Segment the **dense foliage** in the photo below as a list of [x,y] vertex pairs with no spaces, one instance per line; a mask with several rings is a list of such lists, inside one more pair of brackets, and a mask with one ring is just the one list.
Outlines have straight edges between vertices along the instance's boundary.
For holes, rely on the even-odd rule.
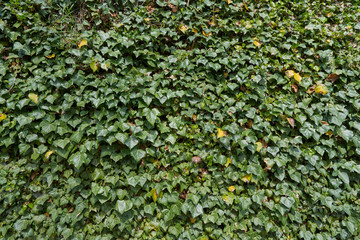
[[308,239],[360,239],[360,72],[359,68],[360,8],[357,1],[348,1],[194,0],[183,1],[173,0],[72,1],[58,0],[11,0],[0,3],[0,238],[5,239]]

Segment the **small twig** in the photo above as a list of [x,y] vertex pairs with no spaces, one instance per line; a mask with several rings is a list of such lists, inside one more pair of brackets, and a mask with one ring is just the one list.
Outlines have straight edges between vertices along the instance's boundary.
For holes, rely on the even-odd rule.
[[15,84],[14,82],[8,91],[11,93]]

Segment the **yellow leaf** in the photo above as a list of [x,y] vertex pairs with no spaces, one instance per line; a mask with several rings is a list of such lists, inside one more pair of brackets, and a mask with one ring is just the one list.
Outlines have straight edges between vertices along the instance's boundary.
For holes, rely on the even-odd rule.
[[190,218],[190,222],[193,223],[197,222],[196,221],[196,219],[192,218]]
[[204,32],[206,31],[202,31],[203,35],[207,37],[208,36],[212,35],[212,33],[211,32],[207,33]]
[[328,137],[329,136],[330,139],[333,135],[333,133],[330,129],[329,131],[325,133]]
[[308,78],[309,81],[311,78],[309,75],[306,74],[302,77],[307,78]]
[[243,2],[244,6],[246,10],[249,10],[244,0]]
[[246,22],[245,27],[247,29],[248,29],[252,28],[252,24],[250,22]]
[[224,130],[223,132],[220,128],[216,129],[218,130],[217,137],[220,138],[225,136]]
[[327,15],[325,16],[329,17],[333,16],[333,13],[331,12],[329,12],[325,14]]
[[242,181],[247,183],[250,182],[251,178],[252,180],[252,174],[248,174],[241,178]]
[[225,167],[228,167],[231,162],[231,159],[229,158],[227,158],[227,164],[226,162]]
[[233,186],[229,186],[228,190],[231,192],[235,191],[235,187]]
[[269,22],[271,23],[271,28],[273,28],[277,26],[277,23],[273,21]]
[[257,147],[256,150],[258,152],[260,152],[262,148],[263,147],[261,142],[256,142]]
[[53,153],[53,151],[49,151],[47,152],[46,152],[45,157],[46,159],[50,159],[49,158]]
[[227,3],[230,4],[232,3],[232,0],[226,0]]
[[198,33],[198,30],[194,28],[193,27],[192,32],[197,33]]
[[253,42],[256,47],[260,48],[262,44],[258,41],[256,40]]
[[285,73],[288,78],[292,78],[294,76],[295,72],[292,70],[287,70]]
[[29,93],[28,96],[30,100],[31,100],[36,104],[38,104],[38,95],[37,95],[33,93]]
[[54,52],[53,54],[47,56],[45,57],[50,59],[55,57],[55,56]]
[[210,26],[215,26],[216,25],[215,21],[213,21],[209,20],[208,22]]
[[299,73],[295,73],[294,75],[294,79],[299,83],[300,83],[302,78]]
[[151,191],[151,194],[154,202],[157,202],[157,195],[156,190],[154,187]]
[[124,25],[123,23],[116,23],[115,22],[114,27],[118,28]]
[[323,84],[320,84],[316,86],[314,90],[315,90],[315,93],[319,94],[323,94],[323,95],[327,93],[328,92],[328,88]]
[[194,113],[192,116],[193,121],[196,122],[197,121],[197,117]]
[[90,68],[94,71],[92,72],[96,72],[98,69],[98,65],[96,60],[92,61],[90,64]]
[[0,122],[6,119],[7,117],[8,116],[4,113],[0,113]]
[[82,39],[78,45],[79,49],[80,48],[84,46],[87,45],[87,41],[88,40],[84,39],[83,40]]
[[180,25],[179,30],[184,33],[189,29],[189,27],[185,25]]
[[146,22],[150,21],[150,18],[146,18],[144,19]]

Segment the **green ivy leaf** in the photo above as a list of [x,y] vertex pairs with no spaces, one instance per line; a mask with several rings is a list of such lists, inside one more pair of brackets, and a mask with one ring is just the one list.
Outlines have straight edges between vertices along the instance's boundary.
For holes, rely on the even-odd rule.
[[127,140],[123,143],[128,147],[130,148],[128,149],[133,149],[139,142],[136,137],[132,135],[133,136],[128,137]]
[[131,201],[125,200],[118,200],[115,207],[117,211],[121,214],[122,214],[128,211],[133,208],[133,203]]
[[86,156],[85,154],[80,152],[77,152],[70,156],[70,157],[68,161],[75,166],[75,168],[79,169],[85,162]]
[[338,175],[341,180],[346,184],[349,184],[350,183],[348,175],[345,171],[340,171],[342,170],[338,171]]
[[195,210],[192,214],[193,218],[195,218],[203,214],[204,213],[203,211],[203,207],[199,204],[197,204],[195,208]]
[[149,108],[145,108],[143,111],[143,114],[149,122],[153,125],[154,125],[157,117],[160,113],[156,108],[150,110]]
[[138,149],[134,149],[131,151],[131,155],[136,161],[140,161],[140,160],[145,157],[146,153],[144,150]]

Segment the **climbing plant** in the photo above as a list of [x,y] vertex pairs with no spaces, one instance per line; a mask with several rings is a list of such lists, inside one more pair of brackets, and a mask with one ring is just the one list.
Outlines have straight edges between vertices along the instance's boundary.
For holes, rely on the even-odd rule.
[[0,3],[0,239],[281,239],[360,239],[360,72],[359,68],[360,8],[357,1],[191,0],[129,0],[115,1],[78,0],[8,0]]

